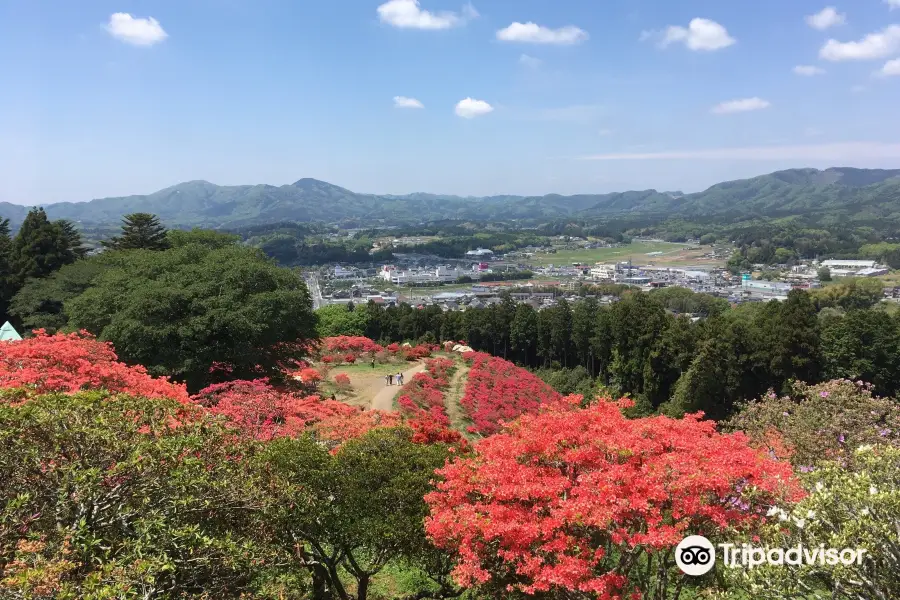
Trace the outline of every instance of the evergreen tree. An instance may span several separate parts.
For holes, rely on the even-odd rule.
[[[5,322],[8,318],[8,304],[14,294],[13,275],[11,263],[11,254],[12,242],[10,237],[9,219],[0,219],[0,321]]]
[[[74,263],[77,257],[70,247],[70,238],[59,223],[51,223],[42,208],[31,209],[26,217],[18,233],[12,242],[11,259],[15,290],[27,279],[44,277],[56,271],[64,265]]]
[[[60,227],[67,240],[69,251],[73,253],[76,258],[84,258],[87,254],[89,249],[84,246],[80,233],[72,222],[64,219],[56,221],[55,224]]]
[[[157,250],[164,250],[170,247],[166,229],[160,223],[157,216],[147,213],[135,213],[124,216],[121,236],[114,237],[109,240],[101,242],[104,247],[117,250],[132,250],[136,249]]]

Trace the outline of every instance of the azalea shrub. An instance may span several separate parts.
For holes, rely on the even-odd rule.
[[[766,446],[780,456],[789,457],[796,467],[802,470],[808,470],[821,461],[839,460],[853,462],[855,447],[866,444],[884,444],[900,446],[900,407],[895,400],[874,396],[871,385],[847,380],[834,380],[817,385],[795,384],[787,396],[779,396],[772,392],[760,399],[745,406],[727,425],[732,429],[744,431],[758,443]]]
[[[399,414],[374,410],[367,411],[338,401],[326,400],[315,395],[309,396],[277,389],[264,380],[237,381],[213,385],[203,390],[192,399],[214,414],[222,415],[247,436],[264,441],[282,437],[297,437],[309,432],[320,441],[334,448],[375,428],[398,426],[402,420]]]
[[[464,394],[461,400],[461,404],[472,424],[469,428],[469,432],[489,435],[499,431],[502,423],[512,421],[521,414],[537,412],[541,405],[561,400],[562,396],[538,377],[506,360],[485,353],[471,352],[463,355],[465,361],[471,365]]]
[[[349,377],[346,373],[338,373],[334,378],[334,383],[338,390],[342,392],[342,393],[346,393],[352,390],[352,386],[351,381]]]
[[[454,460],[438,471],[437,489],[425,497],[431,511],[425,528],[436,545],[456,555],[455,579],[464,587],[475,587],[487,597],[505,597],[512,593],[558,598],[668,598],[664,582],[678,578],[668,554],[687,533],[703,535],[716,541],[725,529],[751,529],[761,524],[772,506],[786,506],[804,496],[789,463],[778,461],[752,446],[744,434],[718,434],[715,423],[693,415],[677,420],[666,417],[627,419],[620,411],[631,403],[600,400],[583,409],[577,408],[578,396],[546,406],[538,415],[526,414],[497,434],[479,441],[472,453]]]
[[[373,354],[383,350],[382,346],[368,338],[360,336],[338,336],[334,337],[328,337],[323,339],[321,345],[323,352],[330,354],[340,354],[344,356],[351,354],[356,356],[369,353]]]
[[[810,494],[790,510],[773,509],[771,523],[763,530],[761,543],[774,548],[793,548],[799,544],[807,548],[865,549],[864,560],[852,564],[778,565],[762,565],[751,570],[726,570],[727,578],[736,592],[732,598],[758,597],[776,600],[828,600],[887,599],[900,598],[900,463],[900,447],[863,445],[853,450],[858,468],[850,471],[838,462],[826,462],[812,472],[800,475]]]
[[[100,390],[76,393],[39,395],[22,404],[0,404],[0,557],[0,597],[38,600],[90,598],[194,598],[198,589],[216,598],[238,598],[252,591],[252,583],[261,565],[273,559],[257,515],[252,473],[246,459],[259,449],[256,443],[237,436],[195,407],[192,419],[179,418],[190,408],[174,400],[138,398]]]
[[[414,440],[421,443],[432,443],[439,442],[454,444],[462,440],[460,433],[450,429],[450,421],[445,408],[445,393],[449,385],[449,379],[455,368],[455,361],[442,357],[426,360],[426,371],[414,375],[404,387],[403,393],[398,400],[400,410],[416,433]]]
[[[402,354],[404,359],[411,362],[418,361],[431,356],[434,349],[428,345],[424,344],[415,346],[402,349]]]
[[[102,389],[151,398],[170,398],[183,402],[188,402],[188,394],[184,385],[174,383],[165,378],[153,378],[140,366],[130,366],[120,362],[111,344],[99,341],[87,332],[47,335],[43,330],[36,330],[33,337],[12,343],[0,344],[0,388],[18,388],[29,394],[42,394],[52,392],[75,393],[85,390]]]

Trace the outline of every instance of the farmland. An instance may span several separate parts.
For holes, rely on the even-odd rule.
[[[597,263],[606,263],[630,261],[636,264],[648,264],[677,266],[698,265],[716,266],[723,264],[724,260],[714,260],[702,258],[709,250],[708,246],[699,248],[693,245],[665,242],[637,242],[620,247],[565,250],[560,250],[555,253],[538,253],[526,260],[536,266],[569,266],[575,263],[590,265]],[[662,255],[647,256],[653,252],[662,252]]]

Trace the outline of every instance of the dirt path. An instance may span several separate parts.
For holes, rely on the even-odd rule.
[[[393,401],[395,397],[409,382],[414,374],[424,371],[426,365],[421,363],[412,368],[402,372],[404,380],[404,386],[391,385],[391,386],[386,385],[372,398],[371,409],[376,410],[390,411],[394,410]]]
[[[465,392],[465,386],[469,370],[469,366],[464,361],[460,361],[459,365],[450,382],[448,391],[445,397],[445,410],[451,422],[451,426],[466,435],[465,427],[466,423],[466,416],[460,402]]]

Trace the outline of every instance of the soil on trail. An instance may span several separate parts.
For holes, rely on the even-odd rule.
[[[370,408],[376,410],[390,411],[394,410],[394,399],[410,381],[414,374],[424,371],[425,367],[425,363],[420,363],[413,367],[403,372],[404,386],[392,385],[387,385],[382,377],[379,381],[374,383],[373,386],[376,390],[380,385],[380,390],[376,391],[372,397]],[[364,397],[361,389],[360,396]]]
[[[469,367],[464,361],[459,361],[459,366],[450,381],[449,388],[445,396],[445,410],[451,422],[451,427],[462,433],[465,437],[471,437],[466,428],[469,423],[464,410],[461,404],[461,400],[464,395],[466,383],[468,379]]]

